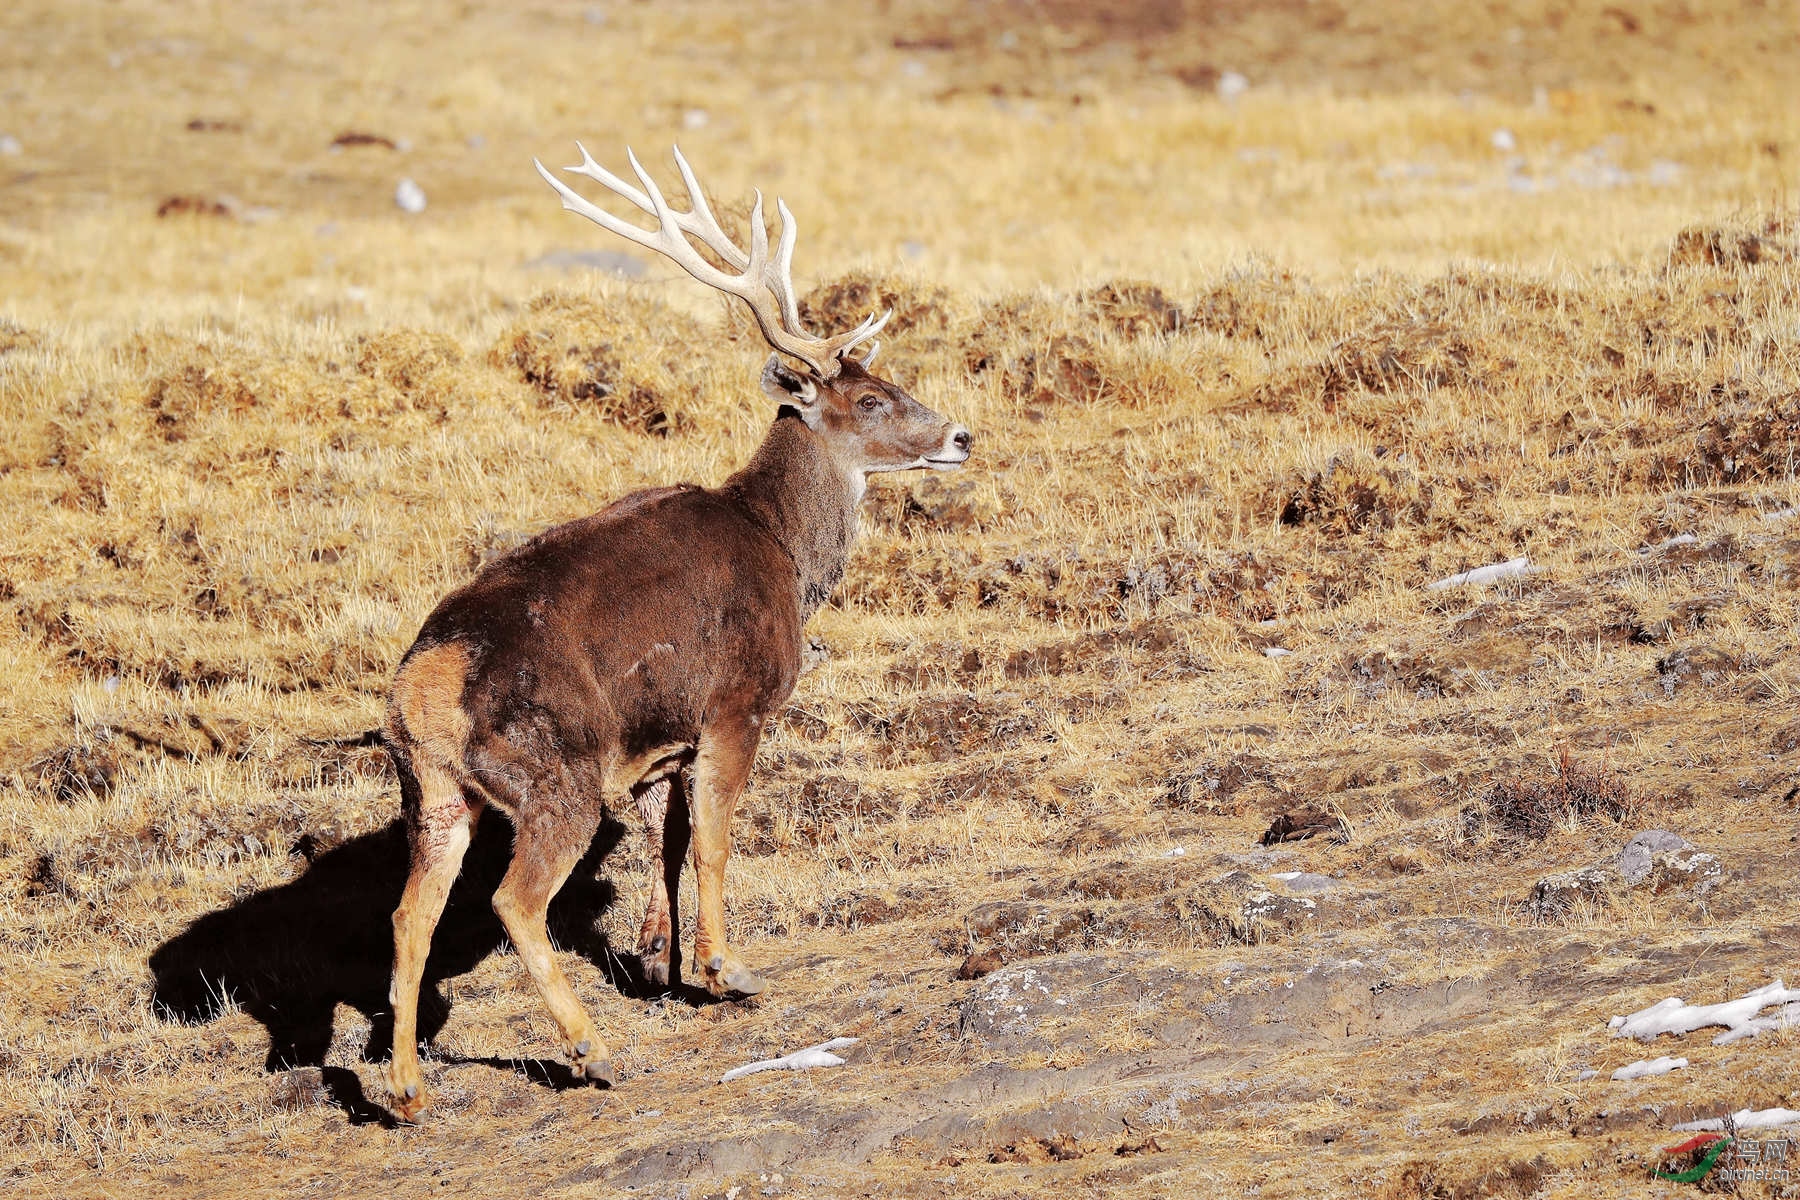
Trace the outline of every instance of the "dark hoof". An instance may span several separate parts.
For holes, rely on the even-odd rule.
[[[615,1085],[615,1075],[609,1060],[588,1062],[581,1070],[587,1080],[605,1087],[610,1088]]]
[[[640,958],[641,970],[646,983],[665,988],[669,987],[670,977],[670,963],[666,957],[656,958],[645,956]]]
[[[665,935],[658,934],[651,939],[648,948],[648,953],[655,954],[659,954],[666,950],[669,944],[668,939]]]

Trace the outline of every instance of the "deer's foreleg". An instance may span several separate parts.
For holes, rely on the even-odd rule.
[[[730,821],[742,792],[762,733],[761,720],[722,720],[702,735],[695,759],[690,807],[692,855],[697,877],[698,907],[696,918],[695,955],[705,987],[716,996],[753,995],[762,991],[767,984],[739,960],[725,937],[724,877],[730,846]]]

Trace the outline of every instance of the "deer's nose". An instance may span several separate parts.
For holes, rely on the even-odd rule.
[[[950,439],[952,445],[966,453],[971,449],[973,440],[972,433],[965,428],[957,428]]]

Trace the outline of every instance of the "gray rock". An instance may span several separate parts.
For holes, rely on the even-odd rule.
[[[1643,883],[1650,877],[1654,858],[1659,854],[1691,849],[1691,844],[1676,834],[1662,830],[1650,830],[1636,835],[1628,843],[1618,857],[1616,868],[1619,875],[1627,885],[1635,887]]]
[[[275,1107],[283,1111],[293,1112],[326,1104],[330,1098],[321,1067],[306,1067],[292,1069],[275,1076],[271,1090],[271,1098]]]
[[[1263,940],[1275,931],[1291,932],[1318,919],[1320,903],[1307,897],[1280,895],[1259,888],[1245,897],[1242,909],[1246,932],[1243,940],[1252,943]]]
[[[1302,872],[1287,876],[1280,874],[1271,877],[1278,880],[1286,890],[1296,893],[1313,893],[1333,890],[1340,886],[1341,881],[1329,876],[1310,872]]]
[[[522,263],[520,269],[569,271],[583,268],[601,271],[623,278],[642,278],[647,268],[643,261],[629,254],[610,250],[582,250],[556,249]]]
[[[1072,1000],[1086,999],[1094,979],[1105,979],[1105,972],[1089,960],[1077,959],[1042,965],[1030,964],[1007,967],[986,976],[962,1006],[960,1025],[964,1037],[973,1037],[989,1047],[1014,1051],[1051,1044],[1056,1031],[1080,1010],[1070,1008]]]
[[[1608,903],[1614,887],[1647,888],[1654,894],[1685,891],[1692,900],[1707,897],[1723,879],[1722,867],[1716,856],[1698,850],[1679,835],[1663,830],[1649,830],[1633,836],[1610,867],[1603,864],[1543,877],[1535,884],[1530,902],[1531,915],[1540,920],[1557,920],[1583,905],[1597,907]]]
[[[1722,879],[1722,867],[1717,857],[1685,845],[1681,849],[1654,854],[1646,882],[1656,895],[1671,891],[1686,891],[1696,898],[1708,896],[1717,886]]]

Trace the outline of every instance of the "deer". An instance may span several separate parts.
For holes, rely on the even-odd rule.
[[[609,1052],[552,953],[546,912],[613,805],[635,800],[649,844],[653,878],[637,951],[646,981],[668,985],[678,924],[674,910],[684,859],[691,858],[698,883],[692,954],[707,993],[723,999],[756,996],[767,986],[726,940],[724,887],[731,823],[767,723],[786,703],[800,674],[804,624],[830,596],[846,570],[869,474],[912,470],[954,470],[970,458],[973,436],[870,370],[891,310],[832,336],[814,335],[801,320],[791,274],[798,223],[778,196],[781,231],[772,257],[760,190],[750,213],[747,253],[721,229],[685,156],[674,154],[690,207],[676,211],[629,147],[626,154],[641,188],[607,171],[577,142],[583,162],[564,170],[595,181],[654,220],[650,229],[598,206],[533,160],[566,209],[670,260],[695,280],[747,306],[771,352],[759,381],[776,414],[755,454],[716,488],[681,483],[630,493],[597,513],[553,527],[492,561],[436,604],[395,671],[381,733],[398,775],[410,869],[393,919],[392,1054],[384,1075],[395,1117],[413,1123],[427,1105],[417,1038],[418,998],[430,942],[478,820],[490,806],[511,819],[512,855],[491,903],[560,1034],[560,1048],[577,1081],[614,1085]]]

